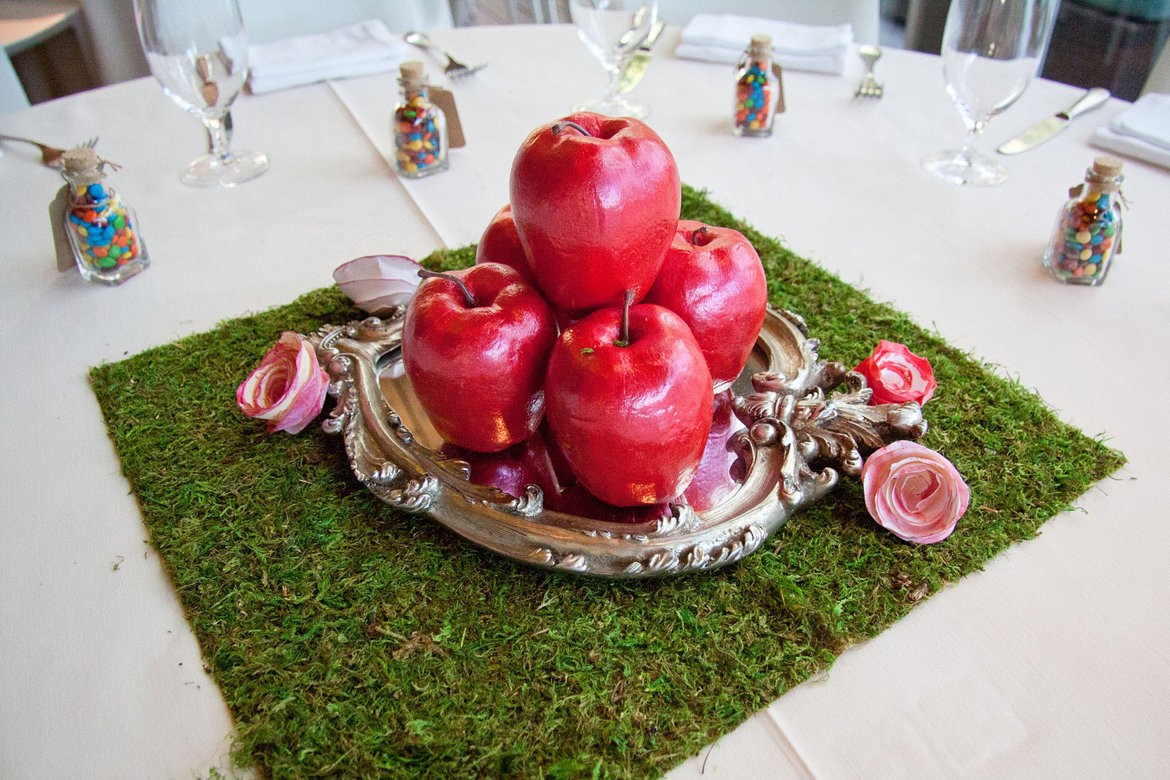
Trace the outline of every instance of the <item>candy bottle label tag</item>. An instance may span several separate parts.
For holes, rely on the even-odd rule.
[[[455,103],[453,93],[446,89],[433,86],[428,86],[430,101],[444,113],[447,122],[448,144],[450,148],[459,148],[465,146],[465,140]]]
[[[57,261],[57,270],[62,272],[75,269],[76,265],[71,245],[65,227],[65,213],[69,203],[69,186],[65,185],[58,192],[56,196],[49,206],[49,212]]]
[[[773,62],[772,67],[772,72],[776,79],[775,83],[776,87],[775,94],[776,94],[775,103],[775,114],[784,113],[786,109],[785,105],[781,66],[777,63]]]

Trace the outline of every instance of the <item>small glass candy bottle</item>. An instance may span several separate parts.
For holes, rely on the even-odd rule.
[[[767,35],[754,35],[737,66],[734,124],[734,134],[741,136],[755,136],[762,137],[771,135],[776,106],[776,79],[772,66],[772,38]]]
[[[442,111],[430,101],[422,62],[410,61],[400,65],[401,102],[395,107],[393,127],[397,169],[401,175],[410,178],[419,178],[448,169],[448,143],[446,119]]]
[[[67,151],[63,156],[62,176],[66,181],[67,199],[64,214],[64,226],[79,271],[85,280],[110,285],[120,284],[149,266],[149,257],[137,229],[137,219],[131,207],[120,199],[113,188],[103,183],[107,161],[100,159],[91,147],[79,147]]]
[[[1097,286],[1104,282],[1114,255],[1121,251],[1122,227],[1121,205],[1125,201],[1120,189],[1123,180],[1121,159],[1110,156],[1102,156],[1095,159],[1091,168],[1086,171],[1085,183],[1070,189],[1070,199],[1060,212],[1043,261],[1045,269],[1060,282]]]

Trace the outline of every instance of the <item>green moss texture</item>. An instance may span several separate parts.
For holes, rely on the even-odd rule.
[[[611,582],[545,572],[483,552],[425,518],[395,513],[352,479],[341,441],[314,425],[299,435],[272,434],[240,413],[233,393],[284,329],[304,332],[362,317],[334,288],[311,292],[297,301],[92,371],[91,380],[142,514],[238,727],[238,761],[269,776],[572,777],[655,777],[667,771],[798,683],[827,668],[846,647],[878,634],[926,597],[978,568],[1012,543],[1032,538],[1043,523],[1124,462],[1122,455],[1060,422],[1043,401],[881,304],[735,219],[695,190],[684,188],[683,216],[740,229],[754,242],[766,266],[772,305],[801,313],[822,343],[821,356],[854,365],[882,338],[903,342],[934,365],[940,389],[924,409],[931,428],[922,442],[950,457],[971,486],[971,507],[950,539],[933,546],[912,546],[884,531],[867,516],[857,480],[848,479],[825,500],[797,514],[746,561],[716,572],[655,581]],[[473,248],[435,254],[427,263],[452,268],[473,262]]]

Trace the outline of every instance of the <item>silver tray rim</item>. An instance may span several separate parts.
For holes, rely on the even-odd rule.
[[[837,485],[842,474],[857,477],[867,453],[898,439],[918,439],[928,428],[918,403],[872,405],[865,377],[840,363],[819,360],[819,344],[798,314],[768,308],[754,353],[762,368],[748,376],[750,390],[733,396],[732,410],[743,426],[727,443],[744,465],[744,478],[737,489],[716,505],[700,512],[683,503],[671,505],[671,515],[639,524],[608,522],[546,509],[540,487],[529,485],[521,497],[469,481],[469,464],[423,445],[411,431],[411,423],[392,407],[381,389],[381,375],[401,361],[403,306],[383,315],[337,326],[326,325],[307,337],[330,374],[330,392],[337,400],[323,427],[329,433],[340,434],[354,477],[391,508],[428,517],[476,545],[516,561],[548,569],[607,578],[638,579],[717,570],[752,554],[800,508],[820,499]]]

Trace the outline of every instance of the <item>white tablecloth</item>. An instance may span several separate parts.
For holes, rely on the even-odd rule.
[[[1005,159],[1012,176],[999,188],[964,189],[928,178],[918,158],[959,142],[964,130],[945,92],[938,59],[890,50],[877,66],[887,90],[881,102],[852,99],[861,61],[852,62],[844,77],[786,73],[787,108],[770,139],[739,139],[730,135],[731,75],[726,67],[670,58],[677,31],[667,31],[637,96],[651,105],[650,123],[674,150],[683,179],[746,220],[1038,392],[1067,421],[1123,450],[1131,463],[1044,527],[1039,539],[1013,547],[981,572],[943,590],[874,640],[846,652],[825,676],[795,689],[674,771],[671,777],[941,776],[1156,776],[1170,766],[1168,594],[1162,559],[1170,542],[1166,482],[1170,420],[1162,404],[1147,409],[1144,396],[1167,385],[1168,271],[1170,175],[1155,167],[1127,161],[1125,251],[1100,289],[1065,288],[1042,275],[1038,262],[1067,188],[1078,182],[1097,151],[1085,144],[1093,129],[1125,107],[1116,101],[1074,123],[1062,136],[1024,155]],[[100,134],[99,153],[124,166],[114,181],[136,210],[154,265],[119,289],[105,289],[54,270],[46,207],[60,180],[23,148],[9,145],[0,161],[2,354],[7,368],[0,399],[9,412],[0,456],[0,777],[161,777],[198,775],[229,766],[230,716],[209,676],[123,477],[86,378],[86,370],[329,284],[333,267],[366,252],[400,252],[421,258],[435,247],[473,242],[506,196],[511,156],[529,129],[568,113],[574,100],[602,91],[605,78],[568,26],[443,30],[434,36],[464,59],[491,65],[453,85],[468,140],[443,175],[410,183],[396,178],[379,155],[388,145],[393,78],[371,77],[238,100],[235,144],[269,152],[272,170],[233,191],[197,191],[178,184],[177,172],[206,142],[196,121],[173,106],[150,79],[132,82],[0,116],[0,132],[65,143]],[[1037,80],[1014,108],[990,123],[985,149],[1074,101],[1080,90]]]

